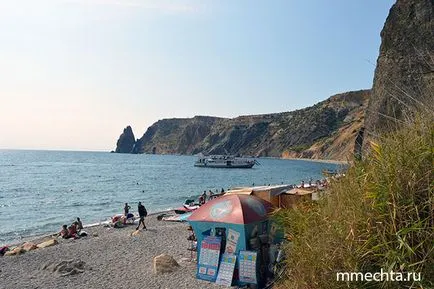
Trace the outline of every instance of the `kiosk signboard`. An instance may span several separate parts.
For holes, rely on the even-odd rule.
[[[239,256],[239,279],[241,282],[257,284],[256,272],[256,268],[257,252],[251,251],[240,251]]]
[[[217,237],[207,236],[201,243],[199,258],[197,269],[197,278],[205,280],[214,282],[216,280],[220,254],[221,242],[221,238]]]
[[[230,254],[224,253],[226,254],[223,254],[216,282],[218,284],[227,286],[231,286],[232,282],[233,276],[236,260],[236,255]]]

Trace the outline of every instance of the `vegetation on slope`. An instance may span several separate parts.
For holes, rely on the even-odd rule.
[[[399,130],[379,137],[371,142],[371,149],[365,159],[354,163],[341,179],[333,181],[326,197],[318,203],[305,203],[292,210],[282,210],[276,213],[276,217],[284,226],[292,241],[286,251],[288,257],[285,281],[281,284],[282,288],[434,288],[434,206],[433,187],[434,131],[433,114],[429,112],[424,118],[420,117]],[[421,273],[421,280],[414,282],[336,282],[336,272],[379,272],[384,271]]]

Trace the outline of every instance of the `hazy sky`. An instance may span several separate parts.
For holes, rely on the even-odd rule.
[[[111,150],[115,148],[116,141],[125,126],[131,125],[138,139],[154,121],[165,118],[207,115],[230,117],[241,115],[288,111],[312,105],[336,93],[371,87],[375,65],[380,43],[380,33],[393,0],[270,0],[266,1],[240,0],[34,0],[0,0],[0,148],[96,150]]]

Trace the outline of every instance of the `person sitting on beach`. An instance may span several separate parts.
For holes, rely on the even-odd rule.
[[[72,224],[72,225],[68,227],[69,238],[70,237],[71,237],[75,239],[79,238],[79,237],[76,227],[75,223]]]
[[[125,203],[124,210],[124,214],[127,218],[128,216],[129,210],[131,207],[127,204],[129,203]]]
[[[136,230],[139,230],[140,226],[140,224],[143,224],[143,229],[146,230],[147,230],[146,226],[144,222],[144,219],[147,215],[147,211],[144,205],[140,204],[142,203],[140,201],[138,204],[138,211],[140,218],[138,226],[137,226]]]
[[[205,204],[205,199],[203,195],[204,194],[200,195],[198,199],[199,205],[201,205]]]
[[[76,224],[76,228],[79,233],[83,228],[83,225],[79,217],[77,217],[77,221],[75,222]]]
[[[63,224],[62,229],[58,234],[58,236],[62,237],[62,238],[66,239],[70,238],[69,232],[67,226],[68,225],[64,225]]]

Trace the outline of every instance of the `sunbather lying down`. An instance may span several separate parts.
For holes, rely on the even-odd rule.
[[[112,224],[114,228],[120,228],[125,226],[126,225],[130,224],[134,224],[134,222],[135,218],[133,214],[129,213],[127,216],[119,214],[112,217]]]

